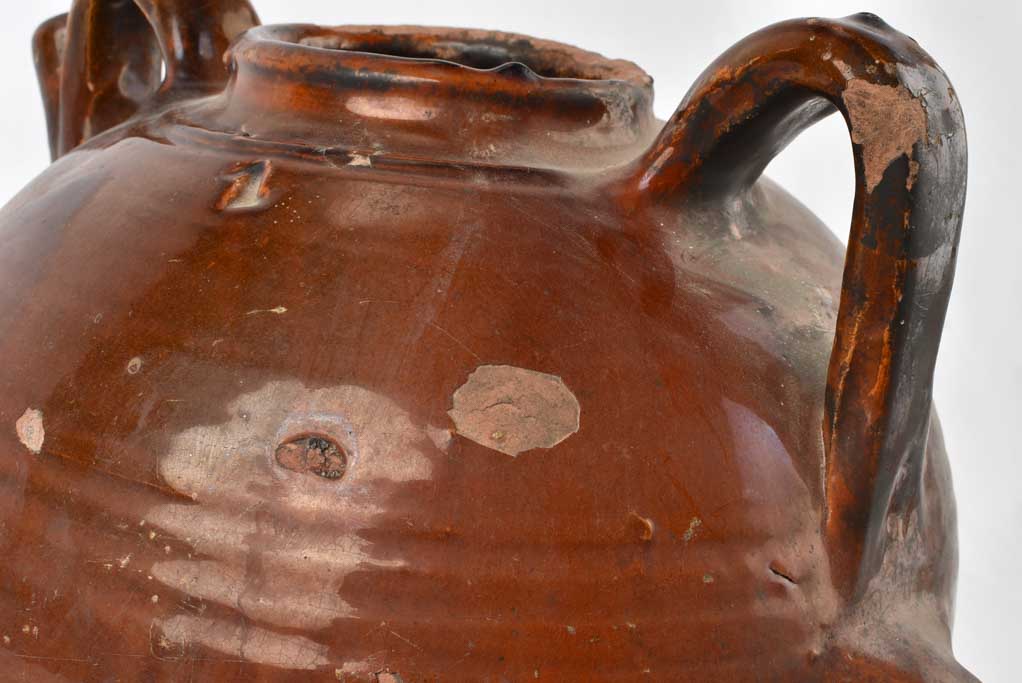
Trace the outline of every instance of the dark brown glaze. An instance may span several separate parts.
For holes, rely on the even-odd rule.
[[[780,23],[739,43],[709,70],[663,130],[651,115],[651,82],[637,67],[557,44],[507,34],[417,27],[260,27],[244,33],[217,66],[238,17],[254,23],[250,8],[230,2],[110,4],[76,3],[61,63],[57,20],[39,32],[35,45],[49,108],[71,135],[60,159],[0,212],[0,495],[0,672],[9,680],[688,681],[970,681],[949,651],[957,547],[950,474],[928,391],[963,202],[964,128],[942,75],[913,43],[872,17]],[[834,107],[849,119],[859,182],[848,259],[823,225],[760,171],[786,141]],[[119,54],[123,73],[144,73],[145,96],[136,98],[113,79]],[[162,87],[148,71],[154,49],[180,66]],[[103,88],[81,90],[86,72]]]

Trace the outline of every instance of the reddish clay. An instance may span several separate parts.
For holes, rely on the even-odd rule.
[[[413,27],[260,26],[246,0],[77,0],[69,13],[42,26],[34,41],[56,162],[0,212],[0,624],[2,679],[43,681],[328,680],[369,681],[970,681],[949,648],[957,549],[951,477],[931,399],[932,375],[953,273],[965,191],[966,148],[961,109],[945,76],[916,43],[872,16],[787,21],[745,38],[710,66],[666,125],[653,118],[651,81],[638,67],[554,43],[504,33]],[[801,130],[836,110],[845,117],[853,143],[857,188],[847,252],[805,208],[760,173]]]

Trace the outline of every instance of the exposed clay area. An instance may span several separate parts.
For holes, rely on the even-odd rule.
[[[552,448],[579,430],[580,407],[576,398],[559,377],[517,367],[488,365],[477,368],[466,383],[455,392],[453,399],[454,407],[449,413],[457,428],[457,433],[475,442],[513,457],[525,451],[540,448]]]
[[[860,79],[852,79],[842,97],[850,119],[851,136],[854,143],[862,146],[862,158],[865,171],[867,191],[871,192],[880,182],[887,167],[902,154],[912,159],[914,144],[927,142],[927,128],[926,113],[920,100],[915,97],[903,85],[891,86],[876,84]],[[919,169],[916,162],[914,169]]]
[[[266,205],[270,199],[269,183],[273,170],[272,161],[259,161],[248,164],[238,164],[227,172],[223,178],[227,184],[216,203],[216,207],[219,211],[256,209]]]
[[[375,674],[375,679],[377,683],[404,683],[404,681],[400,675],[396,673],[388,671],[383,671]]]
[[[159,624],[160,635],[153,652],[164,657],[181,657],[186,650],[200,644],[232,657],[245,661],[261,663],[293,671],[314,670],[329,663],[329,653],[326,647],[307,638],[295,635],[283,635],[262,628],[223,623],[204,617],[182,614],[170,618]]]
[[[22,444],[31,451],[35,453],[40,453],[44,442],[45,434],[43,422],[43,414],[38,409],[27,409],[22,416],[16,421],[16,432]]]

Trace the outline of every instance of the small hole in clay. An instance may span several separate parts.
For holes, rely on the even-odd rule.
[[[290,440],[278,446],[275,455],[276,463],[284,468],[300,474],[310,474],[329,480],[337,480],[344,476],[347,466],[347,455],[342,447],[329,438],[317,435],[305,435]]]

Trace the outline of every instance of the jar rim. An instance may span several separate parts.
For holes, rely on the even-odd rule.
[[[329,27],[310,24],[280,24],[259,26],[248,30],[227,53],[229,64],[239,59],[265,67],[290,65],[299,67],[303,72],[351,68],[409,75],[456,78],[459,73],[472,80],[488,75],[495,80],[528,80],[539,89],[552,89],[586,87],[598,89],[605,84],[619,88],[624,84],[643,90],[651,90],[652,80],[646,72],[631,61],[607,58],[602,55],[566,44],[515,33],[477,29],[419,26],[346,25]]]

